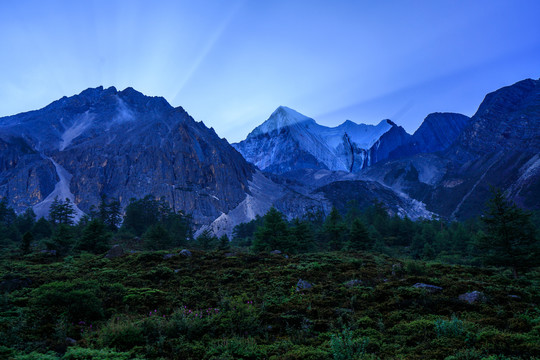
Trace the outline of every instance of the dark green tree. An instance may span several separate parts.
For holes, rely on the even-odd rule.
[[[304,253],[309,252],[314,250],[315,244],[315,235],[312,229],[310,224],[306,221],[301,221],[298,219],[294,219],[291,228],[289,229],[291,238],[291,247],[289,251],[296,253]]]
[[[18,215],[15,221],[19,232],[24,234],[32,229],[35,223],[36,219],[36,215],[31,207],[28,207],[22,214]]]
[[[38,219],[36,223],[34,225],[31,231],[33,233],[36,240],[40,240],[51,236],[53,230],[50,222],[46,219],[42,217]]]
[[[64,223],[60,223],[54,230],[51,238],[45,242],[47,249],[56,251],[57,256],[64,256],[68,254],[71,250],[75,244],[75,237],[74,228]]]
[[[111,235],[107,230],[106,226],[102,221],[98,219],[94,219],[87,224],[83,230],[82,234],[77,243],[76,249],[80,251],[85,251],[97,254],[105,253],[109,248],[109,242]]]
[[[168,249],[172,247],[172,240],[169,233],[167,231],[161,224],[156,224],[149,227],[147,231],[143,235],[143,241],[146,249],[151,250],[157,250]]]
[[[359,218],[355,218],[351,223],[351,227],[349,233],[349,238],[346,247],[349,250],[358,251],[367,250],[372,248],[374,242],[364,224]]]
[[[254,251],[269,251],[276,250],[287,251],[290,245],[289,240],[290,242],[288,227],[286,222],[283,217],[283,214],[273,207],[272,206],[263,218],[263,225],[257,228],[252,246]]]
[[[323,232],[325,240],[329,247],[333,251],[342,250],[344,246],[345,237],[347,232],[347,229],[338,210],[334,206],[326,219],[323,226]]]
[[[218,239],[212,232],[211,230],[207,229],[205,229],[196,239],[196,243],[197,247],[203,250],[210,250],[215,249],[218,245],[219,240]]]
[[[230,249],[230,241],[227,235],[225,234],[223,234],[219,239],[219,244],[218,246],[219,250],[226,250]]]
[[[49,214],[49,219],[52,224],[55,225],[61,224],[72,225],[74,224],[75,212],[74,205],[68,197],[63,201],[55,197],[50,207]]]
[[[480,251],[480,255],[486,264],[511,268],[516,279],[519,272],[524,271],[538,265],[538,260],[540,257],[540,249],[539,242],[536,236],[534,227],[531,222],[531,214],[522,210],[512,203],[507,200],[501,190],[496,189],[488,203],[487,208],[483,215],[482,220],[484,227],[484,231],[479,234],[476,245]]]
[[[25,232],[22,238],[21,246],[21,250],[23,254],[30,254],[31,244],[34,240],[34,238],[31,232]]]
[[[15,211],[10,207],[9,206],[6,198],[3,198],[0,202],[0,223],[4,224],[6,227],[15,223],[17,217]]]

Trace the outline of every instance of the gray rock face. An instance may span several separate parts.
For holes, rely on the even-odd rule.
[[[393,152],[400,147],[409,142],[411,137],[402,127],[397,125],[389,120],[387,120],[392,126],[389,131],[382,135],[378,141],[374,144],[371,147],[368,151],[362,167],[355,169],[357,171],[388,159]]]
[[[184,256],[187,257],[191,257],[192,255],[192,254],[189,250],[185,249],[184,249],[180,251],[179,254]]]
[[[305,280],[299,279],[296,286],[296,291],[299,291],[312,288],[313,286],[314,285]]]
[[[470,292],[459,295],[459,300],[467,302],[471,304],[479,302],[486,302],[487,298],[483,292],[477,291],[473,291],[471,292]]]
[[[362,281],[357,279],[352,279],[354,280],[347,281],[344,285],[349,288],[352,288],[356,286],[360,286],[362,285]]]
[[[426,117],[422,124],[410,138],[408,142],[391,151],[388,157],[390,159],[396,159],[410,156],[421,153],[431,153],[445,150],[449,148],[455,141],[469,122],[470,118],[464,115],[455,113],[432,113]]]
[[[116,244],[117,245],[113,245],[111,249],[106,253],[105,258],[109,258],[109,259],[123,256],[125,253],[123,249],[120,245]]]
[[[259,169],[276,174],[280,174],[299,169],[323,169],[349,171],[358,171],[363,167],[381,160],[396,146],[401,145],[400,136],[408,136],[403,129],[396,126],[392,122],[385,120],[376,125],[357,124],[351,121],[346,121],[337,127],[331,128],[317,124],[314,120],[286,107],[279,107],[265,122],[253,130],[245,140],[233,145],[248,161],[256,165]]]
[[[443,290],[443,288],[441,287],[429,284],[421,283],[417,283],[412,286],[415,288],[424,289],[432,293],[435,293]]]
[[[0,198],[7,198],[16,211],[22,211],[29,206],[33,206],[45,215],[49,205],[39,206],[54,189],[62,197],[71,197],[75,205],[84,212],[98,204],[101,195],[119,199],[122,206],[126,206],[131,198],[141,198],[148,194],[165,199],[176,211],[183,210],[192,214],[196,223],[207,223],[232,209],[246,197],[247,183],[254,170],[229,144],[201,122],[195,122],[181,107],[173,108],[162,98],[145,96],[130,88],[120,92],[113,88],[106,89],[100,88],[86,90],[75,96],[59,100],[40,110],[0,119]]]
[[[508,199],[527,209],[540,209],[540,80],[528,79],[488,94],[475,114],[449,148],[436,154],[418,154],[408,158],[390,161],[383,164],[377,164],[362,171],[362,175],[390,187],[426,204],[428,210],[447,218],[464,219],[480,214],[490,196],[490,187],[495,186],[503,190]]]

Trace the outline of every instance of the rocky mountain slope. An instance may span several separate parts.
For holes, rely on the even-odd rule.
[[[175,211],[183,211],[192,215],[196,226],[208,225],[218,219],[213,227],[218,234],[231,232],[236,223],[253,219],[257,215],[263,215],[272,205],[276,206],[290,218],[302,215],[308,209],[329,211],[330,203],[320,195],[302,194],[271,181],[250,164],[224,139],[219,138],[213,129],[209,129],[201,122],[195,122],[182,107],[173,108],[163,98],[146,96],[130,88],[120,91],[112,87],[107,89],[99,88],[85,90],[81,94],[60,99],[40,110],[0,118],[0,199],[7,199],[10,206],[20,213],[31,206],[39,217],[48,215],[50,206],[54,199],[70,199],[75,206],[77,220],[99,203],[102,196],[118,199],[124,208],[132,198],[140,198],[149,194],[167,201]]]
[[[410,138],[408,142],[401,146],[391,151],[387,158],[394,159],[406,157],[421,153],[431,153],[445,150],[451,146],[461,133],[471,118],[464,115],[455,113],[432,113],[427,116],[421,125]]]
[[[452,113],[435,113],[428,116],[417,131],[411,136],[401,127],[389,120],[383,120],[377,125],[357,124],[349,120],[334,128],[319,125],[313,120],[291,109],[281,106],[266,121],[251,132],[246,139],[233,145],[247,160],[266,172],[280,174],[301,169],[323,169],[339,171],[357,172],[367,167],[386,160],[401,158],[421,153],[429,153],[445,150],[455,141],[469,120],[468,116]]]
[[[280,106],[266,121],[251,132],[245,140],[232,145],[249,161],[264,171],[279,174],[294,170],[310,168],[347,171],[351,172],[356,171],[385,158],[389,152],[406,141],[408,136],[404,130],[388,120],[383,120],[377,125],[357,124],[351,121],[347,121],[337,127],[331,128],[317,124],[314,120],[286,107]]]
[[[120,92],[113,88],[105,89],[99,88],[87,90],[76,96],[61,99],[40,110],[0,119],[0,146],[7,151],[0,152],[0,197],[6,198],[18,212],[32,205],[38,216],[46,215],[51,201],[57,196],[62,199],[70,198],[76,206],[79,215],[98,204],[100,197],[118,198],[124,207],[131,198],[138,198],[150,194],[168,201],[174,209],[190,211],[198,222],[207,222],[237,206],[249,193],[248,182],[256,171],[229,144],[201,122],[195,122],[181,107],[173,108],[163,98],[146,96],[130,88]]]
[[[509,199],[526,208],[533,209],[540,209],[540,80],[527,79],[488,94],[473,117],[452,145],[446,150],[437,154],[420,154],[407,158],[376,165],[363,171],[362,175],[399,190],[426,204],[428,209],[448,218],[463,219],[480,213],[490,195],[491,186],[502,188]]]

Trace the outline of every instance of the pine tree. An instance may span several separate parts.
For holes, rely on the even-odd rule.
[[[74,223],[75,212],[73,204],[69,198],[66,198],[64,202],[55,197],[50,207],[49,214],[49,220],[55,225],[60,224],[73,225]]]
[[[50,222],[46,219],[42,217],[35,223],[31,231],[34,235],[37,241],[38,240],[50,237],[52,234],[52,227]]]
[[[347,249],[357,251],[362,250],[366,250],[370,249],[373,245],[373,241],[370,236],[365,226],[361,220],[355,217],[351,224],[351,228],[349,232],[349,239],[347,243]]]
[[[315,246],[315,236],[310,224],[305,221],[300,221],[299,219],[295,219],[290,229],[291,241],[292,248],[286,250],[295,253],[304,253],[309,252],[313,250]]]
[[[109,241],[112,234],[108,233],[106,227],[100,219],[94,219],[89,222],[85,227],[81,236],[77,244],[77,250],[82,251],[86,251],[91,252],[96,254],[100,254],[106,252],[109,248]]]
[[[209,229],[205,229],[196,239],[197,246],[201,249],[204,250],[210,250],[215,248],[218,244],[218,239]]]
[[[52,236],[49,240],[45,242],[47,249],[56,251],[58,256],[64,256],[68,254],[71,250],[74,245],[75,241],[74,231],[73,227],[66,224],[61,223],[55,229]]]
[[[265,251],[280,250],[285,251],[289,246],[289,233],[287,224],[283,218],[283,214],[273,207],[271,207],[264,217],[263,224],[262,226],[258,227],[255,233],[255,238],[252,245],[254,251]]]
[[[30,207],[26,209],[24,213],[20,214],[16,219],[16,224],[19,231],[20,232],[24,234],[25,233],[31,230],[35,223],[36,219],[36,215],[31,207]]]
[[[170,235],[164,227],[160,224],[156,224],[149,227],[147,231],[143,235],[143,240],[146,248],[150,250],[158,250],[167,249],[172,246],[172,241]]]
[[[219,250],[228,250],[230,247],[230,241],[227,235],[225,234],[223,234],[219,239],[219,247],[218,245]]]
[[[25,232],[22,238],[21,246],[21,250],[23,254],[30,254],[31,244],[34,240],[34,238],[31,232]]]
[[[326,219],[323,226],[323,232],[325,236],[327,243],[332,251],[341,250],[344,245],[344,238],[347,230],[345,225],[342,221],[341,215],[337,209],[334,206]]]
[[[524,271],[538,265],[538,260],[540,256],[540,246],[531,222],[531,214],[522,210],[515,205],[506,200],[503,194],[500,190],[494,190],[493,195],[488,203],[488,207],[483,216],[482,221],[484,225],[484,230],[478,237],[476,245],[481,252],[481,256],[486,264],[511,268],[516,279],[519,272]]]

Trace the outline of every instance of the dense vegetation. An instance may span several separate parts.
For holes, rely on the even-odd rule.
[[[106,199],[76,225],[70,201],[55,200],[50,219],[36,220],[31,210],[17,216],[4,202],[0,202],[0,239],[3,248],[0,259],[0,358],[21,359],[405,359],[527,359],[540,357],[540,274],[538,270],[538,215],[527,213],[507,202],[496,191],[482,218],[459,224],[435,219],[418,222],[390,216],[380,203],[362,211],[352,202],[344,215],[334,209],[327,217],[316,213],[289,222],[273,207],[265,216],[236,227],[232,240],[204,231],[194,238],[190,216],[172,211],[164,202],[148,197],[130,202],[122,219],[118,202]],[[113,243],[126,250],[113,256]]]

